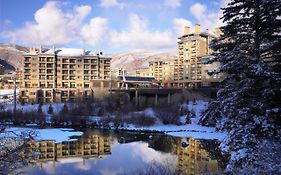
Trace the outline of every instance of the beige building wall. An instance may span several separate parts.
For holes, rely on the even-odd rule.
[[[201,57],[211,55],[212,51],[209,47],[210,42],[219,36],[216,35],[220,35],[220,30],[216,29],[214,33],[208,31],[202,32],[199,24],[196,24],[194,28],[194,33],[190,33],[189,27],[185,27],[183,36],[179,37],[178,46],[178,59],[175,65],[175,75],[174,80],[180,82],[198,83],[202,83],[203,79],[203,76],[207,76],[202,72],[202,66]],[[219,66],[218,64],[214,64],[211,66]],[[217,78],[212,80],[217,81]]]
[[[33,49],[31,52],[24,55],[24,59],[23,88],[21,88],[21,97],[26,102],[41,102],[43,103],[57,101],[72,101],[78,98],[93,96],[94,92],[91,86],[91,80],[110,80],[110,66],[111,58],[96,55],[89,53],[81,52],[81,55],[77,54],[61,55],[51,51],[46,52],[40,52]]]
[[[145,68],[138,69],[136,72],[137,77],[138,76],[147,77],[153,77],[160,82],[171,81],[174,79],[174,70],[175,62],[173,61],[153,61],[149,62],[149,67]]]

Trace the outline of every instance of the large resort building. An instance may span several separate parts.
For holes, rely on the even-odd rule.
[[[37,49],[31,48],[30,52],[24,54],[24,61],[23,86],[20,91],[20,95],[23,101],[28,102],[40,102],[42,103],[58,101],[72,101],[81,98],[85,98],[93,96],[95,92],[95,88],[100,89],[106,85],[108,88],[110,79],[110,66],[111,58],[102,55],[104,54],[87,51],[84,49],[72,49],[68,48],[56,49],[55,48],[49,49],[43,49],[41,48]]]
[[[218,71],[220,67],[220,63],[216,62],[210,63],[209,61],[214,58],[211,56],[213,52],[209,46],[211,41],[219,37],[221,33],[220,29],[216,28],[214,32],[211,32],[207,30],[205,32],[201,32],[201,28],[199,24],[196,24],[192,33],[190,27],[184,27],[184,35],[178,38],[178,57],[176,60],[164,61],[153,61],[149,63],[149,67],[136,70],[136,75],[139,76],[153,77],[160,82],[165,84],[169,84],[169,86],[184,87],[205,86],[209,86],[217,83],[223,79],[222,74],[214,74],[214,72]]]
[[[192,86],[200,84],[201,85],[206,86],[213,82],[217,82],[220,81],[221,75],[211,74],[212,71],[219,69],[220,65],[218,62],[212,63],[211,64],[206,61],[211,59],[212,51],[209,46],[211,41],[219,37],[220,35],[220,30],[218,27],[213,33],[206,30],[205,32],[201,32],[201,26],[197,23],[194,28],[193,34],[188,26],[184,27],[184,35],[180,37],[178,43],[178,59],[175,68],[175,81],[179,83],[183,83],[184,86]]]

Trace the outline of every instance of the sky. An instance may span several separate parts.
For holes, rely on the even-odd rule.
[[[225,7],[229,0],[76,0],[68,1],[61,0],[57,1],[35,0],[0,0],[0,43],[8,43],[17,44],[30,47],[37,47],[41,45],[45,47],[66,47],[85,48],[89,50],[101,51],[111,54],[127,51],[176,51],[177,45],[177,38],[182,35],[184,26],[189,26],[193,29],[194,24],[200,24],[203,31],[207,29],[211,30],[224,24],[219,19],[222,15],[221,7]]]

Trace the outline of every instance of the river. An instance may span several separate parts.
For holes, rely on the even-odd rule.
[[[72,136],[69,141],[57,142],[50,140],[40,140],[35,142],[41,153],[34,163],[27,167],[21,170],[25,174],[34,174],[38,175],[53,174],[73,174],[77,175],[82,174],[108,175],[123,174],[154,174],[159,171],[161,175],[164,172],[186,174],[197,174],[219,172],[224,168],[224,159],[218,150],[218,142],[214,140],[199,140],[191,138],[184,138],[169,136],[161,134],[150,134],[127,132],[117,132],[104,130],[86,129],[81,136]]]

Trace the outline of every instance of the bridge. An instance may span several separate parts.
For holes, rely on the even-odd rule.
[[[169,104],[171,103],[171,96],[174,94],[182,94],[182,89],[168,88],[130,88],[126,89],[112,89],[111,92],[114,93],[125,93],[129,95],[130,102],[133,98],[135,102],[135,105],[141,105],[140,102],[142,98],[154,97],[154,105],[158,105],[159,99],[160,98],[166,98],[166,103]]]

